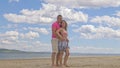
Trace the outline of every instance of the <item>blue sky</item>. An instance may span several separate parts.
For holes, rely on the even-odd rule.
[[[69,44],[71,53],[72,52],[85,53],[120,53],[120,26],[120,1],[118,0],[99,0],[101,1],[95,0],[75,0],[77,1],[69,0],[1,0],[0,3],[0,48],[13,49],[26,51],[45,52],[51,52],[51,24],[56,21],[56,16],[60,14],[64,17],[62,18],[67,21],[68,25],[68,30],[70,42]]]

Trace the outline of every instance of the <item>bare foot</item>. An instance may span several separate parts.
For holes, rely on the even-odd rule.
[[[52,68],[56,67],[56,65],[51,65]]]
[[[61,65],[63,64],[59,65],[59,67],[64,67]]]
[[[71,67],[69,65],[65,64],[63,65],[66,67]]]
[[[57,64],[56,64],[57,67],[61,65]]]

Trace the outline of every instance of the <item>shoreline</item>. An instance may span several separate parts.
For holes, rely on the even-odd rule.
[[[0,59],[1,60],[25,60],[38,59],[51,59],[51,57],[39,57],[37,58],[14,58],[4,59]],[[97,57],[120,57],[120,56],[71,56],[68,58],[84,58]]]

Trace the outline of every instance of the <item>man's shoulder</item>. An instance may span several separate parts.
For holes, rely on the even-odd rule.
[[[59,23],[56,21],[54,22],[53,23],[57,24],[55,23]]]
[[[55,23],[54,21],[52,25],[56,25],[57,23],[57,21],[55,21]]]

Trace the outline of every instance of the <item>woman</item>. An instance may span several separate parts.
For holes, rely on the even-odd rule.
[[[61,24],[61,28],[56,31],[57,34],[59,38],[58,46],[59,54],[59,58],[60,66],[62,66],[62,58],[65,51],[64,64],[63,62],[64,66],[68,67],[67,63],[69,55],[69,48],[68,43],[69,41],[67,37],[68,36],[67,29],[67,24],[65,20],[63,20]]]

